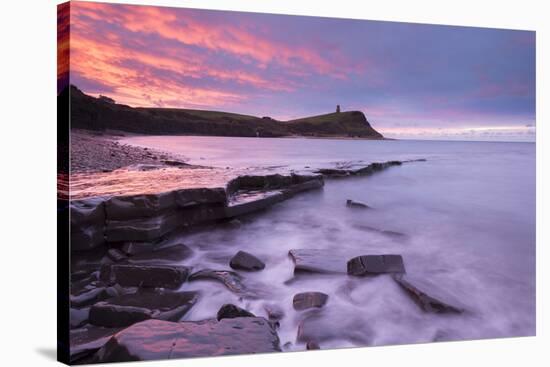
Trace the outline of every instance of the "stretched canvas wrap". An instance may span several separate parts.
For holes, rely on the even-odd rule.
[[[535,335],[535,31],[496,29],[70,1],[58,6],[58,341],[60,362],[76,364],[167,359],[450,341]]]

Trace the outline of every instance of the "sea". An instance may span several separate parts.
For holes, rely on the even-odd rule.
[[[201,291],[200,302],[185,316],[183,320],[201,320],[214,317],[221,305],[231,302],[260,316],[266,316],[266,309],[277,309],[283,314],[278,331],[284,351],[303,350],[305,345],[298,337],[298,332],[314,337],[323,349],[332,348],[523,336],[535,335],[536,242],[535,213],[536,208],[535,143],[437,141],[210,137],[175,136],[123,137],[122,143],[166,151],[183,157],[188,163],[230,169],[264,168],[284,172],[298,172],[318,167],[388,161],[426,159],[393,167],[371,176],[342,179],[326,179],[324,189],[304,193],[253,216],[242,219],[242,225],[213,227],[203,231],[181,235],[176,239],[193,249],[193,258],[187,261],[197,268],[229,270],[228,261],[239,250],[250,252],[267,263],[263,271],[242,274],[259,292],[258,298],[244,298],[229,292],[221,283],[202,281],[185,283],[183,289]],[[293,263],[288,254],[291,249],[314,249],[335,261],[344,261],[352,256],[372,254],[399,254],[403,257],[407,273],[426,280],[461,304],[466,311],[460,314],[442,314],[426,312],[389,276],[353,277],[342,274],[312,274],[295,276]],[[295,311],[291,302],[295,294],[309,291],[323,292],[329,296],[324,308],[311,311]],[[345,205],[348,198],[371,206],[369,210],[352,209]]]

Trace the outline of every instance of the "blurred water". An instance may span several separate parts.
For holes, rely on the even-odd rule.
[[[226,290],[221,284],[205,281],[186,283],[183,288],[201,290],[202,298],[184,319],[197,320],[212,317],[223,303],[232,302],[265,317],[264,305],[277,305],[285,311],[279,334],[286,350],[303,350],[305,345],[295,342],[299,323],[311,313],[292,310],[292,296],[299,291],[320,291],[329,294],[329,302],[318,314],[318,334],[322,337],[321,348],[535,335],[535,145],[530,143],[331,140],[301,139],[268,139],[201,137],[135,137],[124,139],[128,143],[172,151],[186,156],[193,163],[232,167],[283,166],[295,169],[343,161],[384,161],[398,159],[428,158],[427,162],[408,163],[369,177],[327,181],[323,190],[303,194],[243,221],[243,226],[235,228],[225,227],[183,236],[183,242],[195,250],[194,257],[188,262],[197,268],[229,269],[228,261],[238,249],[251,252],[266,262],[266,269],[256,273],[243,273],[247,281],[258,286],[264,291],[260,299],[242,299]],[[468,312],[461,315],[441,315],[425,313],[387,276],[368,278],[352,278],[345,275],[308,275],[285,284],[293,275],[293,265],[288,255],[289,250],[303,248],[333,250],[333,256],[393,253],[402,254],[408,273],[428,278],[457,297],[466,305]],[[374,210],[353,210],[345,206],[346,199],[362,201],[372,206]],[[388,236],[371,228],[404,233],[402,237]]]

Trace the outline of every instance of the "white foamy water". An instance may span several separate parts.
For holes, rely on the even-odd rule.
[[[241,228],[222,227],[182,236],[181,240],[194,250],[193,258],[186,262],[196,268],[229,269],[229,258],[239,250],[249,251],[267,263],[264,271],[243,274],[247,281],[264,291],[258,300],[241,299],[217,283],[206,281],[187,282],[182,288],[201,290],[201,300],[184,319],[197,320],[213,317],[223,303],[233,303],[265,317],[264,305],[276,305],[285,311],[279,332],[284,350],[304,350],[304,345],[296,342],[298,324],[312,312],[297,312],[292,307],[292,297],[300,291],[320,291],[329,295],[328,304],[318,312],[317,331],[322,348],[534,335],[535,331],[535,143],[326,140],[309,139],[269,139],[202,137],[133,137],[122,142],[171,151],[188,157],[190,163],[237,168],[279,166],[298,169],[344,161],[381,161],[426,158],[428,162],[417,162],[391,168],[373,176],[326,181],[324,189],[299,195],[264,212],[245,219]],[[288,255],[289,249],[327,249],[337,256],[393,253],[403,255],[407,272],[430,280],[458,298],[466,306],[467,312],[460,315],[424,313],[390,277],[356,278],[345,275],[308,275],[286,283],[293,275],[293,264]],[[361,201],[373,206],[374,210],[355,210],[345,207],[346,198]],[[399,232],[406,236],[389,236],[373,229]]]

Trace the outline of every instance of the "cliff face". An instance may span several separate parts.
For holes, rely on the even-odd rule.
[[[136,108],[115,103],[111,99],[103,97],[97,98],[85,94],[74,86],[70,86],[59,95],[57,99],[64,98],[70,91],[71,119],[71,127],[92,130],[101,130],[110,129],[145,134],[231,136],[254,137],[278,137],[294,135],[336,137],[357,137],[377,139],[383,139],[382,135],[375,131],[370,125],[362,112],[356,111],[336,113],[283,122],[272,119],[224,112],[183,109],[159,108]]]

